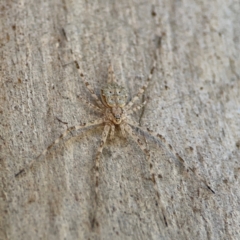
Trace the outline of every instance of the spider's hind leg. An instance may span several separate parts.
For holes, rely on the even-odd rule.
[[[99,119],[92,121],[87,122],[77,126],[73,126],[68,128],[51,144],[40,154],[34,159],[29,163],[22,169],[17,173],[16,172],[15,177],[18,177],[24,173],[25,173],[32,167],[35,162],[39,161],[41,157],[45,156],[50,149],[51,149],[63,139],[72,131],[82,129],[93,126],[102,124],[104,122],[102,118],[99,118]]]
[[[102,135],[99,147],[98,147],[96,156],[95,165],[95,199],[97,202],[98,194],[99,177],[99,165],[100,159],[102,152],[103,149],[111,127],[110,125],[106,124],[102,133]]]
[[[169,144],[163,136],[153,131],[148,128],[146,128],[139,126],[139,124],[131,120],[128,120],[128,124],[131,126],[141,130],[143,133],[148,134],[155,139],[160,142],[161,147],[163,148],[172,155],[172,157],[178,161],[188,172],[189,169],[191,173],[194,174],[195,178],[204,184],[208,190],[215,194],[215,192],[203,177],[198,174],[198,176],[194,171],[187,163],[179,154],[173,147],[173,146]]]
[[[92,228],[94,228],[98,226],[98,223],[96,219],[96,213],[98,201],[98,196],[99,178],[99,167],[100,159],[102,152],[103,149],[107,138],[110,131],[111,127],[110,125],[106,124],[102,133],[102,135],[99,147],[98,146],[95,162],[95,190],[94,194],[95,194],[94,198],[94,202],[93,215],[91,218],[91,222]]]
[[[124,129],[137,144],[145,155],[146,157],[146,159],[149,164],[149,168],[151,177],[151,181],[153,182],[155,192],[156,192],[157,197],[156,202],[156,206],[160,207],[163,215],[163,220],[166,226],[168,226],[168,223],[167,223],[165,210],[161,201],[161,198],[159,190],[157,186],[156,178],[155,174],[153,170],[153,163],[150,156],[150,152],[148,148],[147,142],[146,143],[147,146],[145,147],[144,148],[144,144],[129,125],[126,122],[124,125]]]

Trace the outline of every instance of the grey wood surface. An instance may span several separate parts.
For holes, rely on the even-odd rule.
[[[0,95],[0,239],[104,239],[240,239],[240,179],[240,152],[240,6],[239,1],[198,0],[128,1],[118,0],[85,1],[81,0],[63,1],[52,0],[46,1],[4,1],[0,3],[1,22],[0,27],[1,80]],[[184,160],[186,167],[154,138],[145,134],[154,163],[153,169],[157,176],[157,185],[163,209],[155,204],[156,193],[150,178],[149,167],[142,152],[130,138],[124,139],[118,130],[113,141],[108,140],[102,155],[100,166],[99,200],[94,211],[94,161],[102,130],[102,126],[70,134],[65,140],[52,149],[23,176],[16,178],[15,174],[45,150],[67,127],[100,117],[79,100],[81,96],[93,102],[73,62],[73,54],[77,59],[81,68],[88,76],[97,93],[106,82],[108,65],[111,61],[119,83],[127,88],[130,99],[145,82],[151,68],[154,54],[157,50],[158,59],[156,71],[144,97],[148,102],[141,112],[133,115],[134,120],[164,136]],[[201,180],[200,176],[216,193],[211,192]],[[158,41],[161,49],[155,50]],[[93,216],[98,223],[93,226]]]

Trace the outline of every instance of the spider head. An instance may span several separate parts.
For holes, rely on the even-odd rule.
[[[128,97],[127,92],[125,88],[115,83],[112,83],[105,86],[101,91],[101,97],[104,104],[109,107],[123,107],[126,105],[127,97]]]

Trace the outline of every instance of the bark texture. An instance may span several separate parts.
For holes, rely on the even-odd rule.
[[[112,0],[86,1],[80,0],[64,1],[51,0],[47,1],[22,0],[18,1],[1,1],[0,48],[1,59],[0,100],[0,239],[69,239],[192,239],[240,239],[240,152],[240,6],[239,1],[201,0],[197,1],[151,0],[136,1]],[[153,170],[157,176],[157,186],[162,206],[155,204],[156,193],[151,178],[148,164],[142,152],[130,138],[124,139],[117,130],[113,141],[108,140],[102,155],[100,165],[99,200],[94,210],[94,162],[103,127],[92,128],[71,134],[62,142],[52,149],[23,176],[16,179],[15,174],[48,147],[67,127],[99,117],[78,99],[79,95],[94,103],[73,63],[73,55],[77,58],[80,67],[89,77],[89,81],[97,91],[106,83],[108,64],[112,63],[119,83],[127,87],[130,99],[145,82],[152,65],[155,52],[158,56],[157,66],[152,80],[143,97],[149,99],[143,110],[133,116],[134,120],[165,137],[182,158],[188,168],[183,166],[178,159],[149,134],[145,136],[150,147],[150,152],[154,162]],[[213,189],[214,193],[207,188],[200,177]]]

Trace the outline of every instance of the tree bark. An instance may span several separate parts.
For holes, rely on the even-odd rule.
[[[0,156],[1,178],[0,201],[0,239],[147,239],[240,239],[240,208],[239,174],[240,144],[240,6],[238,1],[170,1],[123,1],[83,1],[79,0],[65,1],[23,1],[1,1],[1,33],[0,37],[1,55]],[[157,57],[157,63],[152,80],[139,102],[147,99],[147,103],[142,110],[132,116],[142,127],[152,129],[152,133],[135,132],[147,141],[154,164],[152,168],[157,177],[156,190],[151,179],[150,168],[143,152],[130,137],[124,138],[117,129],[113,140],[107,140],[100,160],[98,201],[94,197],[95,182],[94,164],[97,150],[101,140],[102,126],[72,133],[65,139],[51,149],[22,176],[14,176],[32,161],[64,132],[69,127],[101,117],[79,100],[79,95],[94,104],[93,99],[87,90],[74,62],[75,57],[82,71],[87,74],[89,83],[95,88],[98,95],[102,86],[106,85],[108,65],[112,63],[118,83],[127,88],[130,100],[145,83],[152,67],[155,53]],[[157,134],[163,135],[167,142],[164,146]],[[175,150],[169,151],[168,143]],[[156,203],[158,193],[161,199]]]

